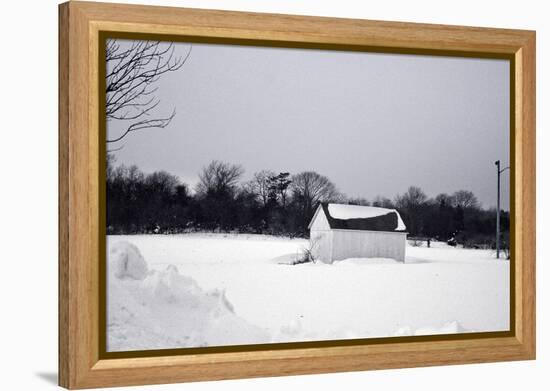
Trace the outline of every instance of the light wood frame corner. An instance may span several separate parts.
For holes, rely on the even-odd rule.
[[[535,32],[529,31],[266,14],[112,4],[71,1],[59,7],[59,384],[69,389],[299,374],[530,359],[535,359],[535,39]],[[513,328],[508,336],[467,339],[416,340],[358,345],[318,347],[145,357],[106,359],[100,358],[99,341],[99,245],[98,197],[101,148],[98,136],[99,123],[98,76],[99,37],[101,31],[163,34],[169,37],[184,36],[328,47],[338,45],[365,50],[435,54],[446,53],[479,57],[494,56],[510,59],[515,66],[511,80],[515,111],[511,115],[514,138],[512,158],[515,169],[512,185],[515,224],[512,233],[514,319]]]

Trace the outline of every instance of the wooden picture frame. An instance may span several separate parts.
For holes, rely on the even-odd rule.
[[[535,355],[535,33],[531,31],[266,14],[81,2],[70,2],[59,5],[59,385],[71,389],[302,374],[533,359]],[[440,337],[404,337],[388,339],[374,339],[367,343],[317,344],[285,346],[255,345],[248,349],[228,351],[219,350],[202,352],[196,349],[189,354],[156,354],[145,357],[133,356],[105,357],[100,346],[102,339],[100,302],[106,299],[100,276],[104,271],[99,262],[102,247],[100,207],[101,171],[104,167],[104,149],[99,138],[101,98],[99,88],[100,38],[105,31],[123,34],[159,34],[169,38],[192,37],[206,41],[232,41],[269,46],[313,47],[382,52],[508,58],[511,62],[511,98],[513,102],[511,118],[513,172],[511,194],[513,208],[511,281],[512,329],[504,333],[482,333],[458,338]]]

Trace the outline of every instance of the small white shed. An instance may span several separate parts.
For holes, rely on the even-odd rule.
[[[328,203],[321,203],[317,209],[309,225],[311,246],[313,257],[326,263],[349,258],[391,258],[401,262],[405,261],[406,227],[397,211],[393,209],[365,206]]]

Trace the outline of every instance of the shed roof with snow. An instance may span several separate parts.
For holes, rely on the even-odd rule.
[[[317,209],[308,227],[310,230],[319,213],[324,213],[330,229],[368,231],[401,232],[406,232],[406,227],[398,211],[394,209],[367,206],[327,203],[321,203]]]
[[[393,209],[366,206],[326,203],[321,203],[317,209],[308,227],[310,231],[311,252],[314,258],[327,263],[350,258],[391,258],[401,262],[405,261],[406,234],[406,227],[397,211]]]

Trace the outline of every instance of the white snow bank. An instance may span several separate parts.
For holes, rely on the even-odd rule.
[[[284,257],[291,259],[309,245],[307,240],[278,238],[256,235],[187,234],[183,235],[147,235],[107,236],[108,249],[123,241],[137,245],[150,270],[144,280],[114,279],[109,287],[108,332],[109,350],[141,349],[226,344],[222,338],[227,334],[229,343],[267,343],[393,336],[397,331],[411,335],[441,329],[455,319],[467,330],[476,332],[509,330],[509,261],[496,260],[492,251],[463,249],[440,243],[431,247],[408,247],[406,263],[358,259],[336,262],[330,265],[319,262],[292,266],[281,264]],[[159,273],[156,284],[167,283],[173,278],[172,287],[183,285],[190,291],[188,305],[180,304],[177,293],[171,300],[172,288],[157,287],[160,309],[155,312],[153,288],[151,273]],[[179,278],[168,277],[167,268],[172,264],[177,265]],[[216,319],[214,308],[220,308],[223,315]],[[234,311],[225,308],[226,296]],[[198,308],[193,308],[189,302],[196,298]]]
[[[390,337],[435,335],[465,333],[474,332],[465,328],[457,321],[446,322],[438,328],[437,326],[431,327],[428,326],[417,328],[406,326],[401,327],[392,333],[378,335],[374,333],[370,333],[364,329],[357,329],[348,327],[337,329],[308,330],[304,325],[301,319],[296,319],[282,326],[279,331],[274,334],[273,339],[274,342],[293,342],[312,341],[335,340]]]
[[[329,213],[333,218],[343,220],[363,218],[371,218],[380,216],[395,212],[398,218],[398,226],[395,230],[405,230],[406,226],[402,220],[400,215],[395,209],[391,209],[378,207],[355,205],[341,204],[329,204],[328,207]]]
[[[147,265],[137,247],[127,242],[121,242],[111,248],[109,257],[107,323],[108,331],[107,351],[120,351],[212,346],[267,342],[271,339],[262,329],[251,325],[234,313],[233,307],[226,297],[224,291],[218,290],[207,292],[201,289],[194,279],[180,274],[176,266],[170,265],[161,271],[154,270],[147,272]]]
[[[382,264],[393,265],[401,264],[403,263],[390,258],[348,258],[346,259],[334,262],[333,265],[384,265]]]
[[[147,264],[136,246],[126,241],[122,241],[114,244],[110,248],[108,257],[109,263],[109,271],[117,278],[129,278],[137,280],[143,280],[147,274]]]
[[[471,332],[471,331],[464,328],[459,322],[455,320],[444,324],[440,327],[422,327],[417,329],[413,329],[409,326],[405,326],[400,328],[395,332],[394,336],[430,335],[443,334],[454,334],[458,333]]]

